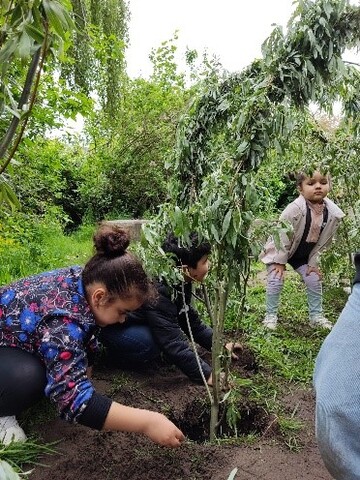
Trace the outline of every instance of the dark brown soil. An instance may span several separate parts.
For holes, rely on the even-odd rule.
[[[41,459],[47,466],[36,466],[29,478],[33,480],[213,480],[227,480],[232,470],[237,467],[236,480],[331,480],[330,476],[324,468],[316,446],[313,430],[314,400],[311,392],[297,389],[279,399],[287,412],[304,423],[304,428],[296,436],[296,442],[282,436],[275,416],[269,415],[263,407],[244,402],[238,407],[241,411],[241,420],[238,425],[239,438],[235,439],[229,432],[223,431],[231,440],[222,440],[219,445],[206,444],[208,417],[205,388],[192,383],[178,370],[168,365],[163,364],[140,372],[127,372],[98,366],[94,374],[94,382],[99,392],[105,393],[124,404],[161,411],[174,421],[186,433],[188,440],[178,449],[172,450],[157,446],[143,436],[132,434],[109,432],[99,432],[80,426],[74,426],[56,419],[35,428],[35,432],[46,442],[61,440],[56,447],[58,453]],[[240,372],[242,377],[251,376],[257,368],[249,352],[244,351],[241,360],[234,367]],[[250,433],[256,433],[251,444],[243,438]]]

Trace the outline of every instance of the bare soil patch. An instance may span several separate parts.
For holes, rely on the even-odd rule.
[[[105,393],[123,404],[165,412],[186,434],[188,439],[179,449],[171,450],[154,445],[151,441],[140,435],[110,432],[99,432],[80,426],[74,426],[58,419],[34,427],[35,431],[45,442],[60,441],[56,447],[58,454],[42,458],[46,466],[37,466],[30,476],[30,480],[176,480],[226,480],[233,469],[238,468],[236,480],[262,479],[271,480],[331,480],[320,458],[314,436],[314,399],[311,391],[297,389],[283,396],[279,401],[289,413],[295,412],[296,418],[302,421],[304,426],[297,439],[300,451],[291,451],[281,435],[275,418],[267,413],[263,406],[247,402],[245,397],[239,407],[242,414],[238,426],[239,439],[234,438],[225,423],[223,434],[230,439],[221,441],[220,446],[207,443],[209,414],[206,403],[206,393],[204,387],[195,385],[176,369],[166,363],[135,372],[129,372],[97,366],[94,377],[94,382],[99,392]],[[244,350],[240,360],[233,366],[244,376],[251,376],[256,369],[256,364],[250,352]],[[250,445],[243,436],[255,432],[255,438]]]

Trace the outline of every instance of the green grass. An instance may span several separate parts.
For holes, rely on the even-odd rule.
[[[286,445],[295,452],[301,448],[301,444],[298,439],[298,434],[304,426],[296,416],[296,411],[289,415],[286,409],[281,403],[282,396],[296,386],[305,389],[311,389],[315,360],[322,343],[329,331],[322,329],[314,329],[309,324],[305,287],[297,274],[288,272],[280,302],[278,328],[274,331],[270,331],[261,326],[265,313],[266,287],[264,281],[252,282],[248,289],[244,316],[239,321],[238,310],[238,302],[235,296],[230,299],[226,323],[226,330],[235,336],[235,340],[239,340],[247,345],[255,356],[258,368],[257,373],[251,376],[252,384],[245,389],[249,400],[263,406],[268,412],[276,415],[280,432]],[[347,296],[341,288],[324,286],[324,313],[334,324],[347,300]],[[244,393],[244,389],[236,389],[240,398]]]
[[[92,235],[96,227],[92,225],[83,227],[78,231],[71,235],[64,235],[56,229],[49,228],[45,232],[40,229],[36,245],[22,244],[14,240],[8,240],[0,248],[2,260],[0,275],[0,285],[5,285],[17,279],[45,271],[77,264],[84,264],[90,257],[92,253]]]
[[[274,331],[267,330],[261,325],[265,314],[265,285],[256,285],[248,289],[246,311],[239,325],[242,337],[256,356],[259,367],[270,375],[289,382],[299,382],[305,385],[310,385],[312,377],[314,362],[320,347],[328,331],[323,329],[315,329],[309,326],[307,304],[305,290],[297,275],[289,275],[285,283],[280,303],[278,328]],[[325,312],[331,321],[335,321],[346,301],[346,295],[340,288],[333,288],[325,291],[324,300]],[[227,328],[231,332],[237,321],[231,324],[231,312],[228,313]]]
[[[41,272],[50,269],[69,266],[76,264],[85,264],[92,254],[92,235],[96,227],[92,226],[86,226],[70,236],[66,235],[50,235],[45,239],[42,247],[42,251],[38,258],[37,270]]]
[[[39,441],[34,439],[29,439],[25,442],[12,442],[8,445],[0,444],[0,461],[5,461],[13,468],[15,472],[23,474],[25,473],[23,469],[24,465],[28,468],[31,466],[42,465],[44,464],[39,462],[39,458],[43,459],[44,456],[57,453],[54,447],[56,443],[44,444],[39,443]]]

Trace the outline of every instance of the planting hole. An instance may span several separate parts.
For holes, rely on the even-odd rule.
[[[271,432],[275,433],[274,428],[277,424],[272,416],[267,413],[265,409],[253,404],[241,404],[236,407],[238,414],[235,418],[232,414],[232,425],[228,424],[226,412],[221,412],[221,420],[217,435],[218,438],[230,438],[244,436],[250,434],[262,435],[266,433],[267,437]],[[210,406],[206,403],[197,399],[189,403],[181,414],[177,413],[172,416],[171,420],[182,430],[186,437],[195,442],[202,443],[209,440],[210,434],[209,425],[210,427]]]

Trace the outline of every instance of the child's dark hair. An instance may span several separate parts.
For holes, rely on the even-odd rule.
[[[162,247],[165,252],[173,254],[176,258],[176,262],[178,266],[186,265],[192,268],[196,268],[199,260],[205,255],[209,255],[211,251],[211,246],[209,242],[205,241],[200,242],[199,237],[197,233],[190,233],[190,245],[182,244],[178,238],[172,233],[169,233]]]
[[[129,245],[130,241],[128,233],[115,224],[101,223],[93,238],[95,251],[96,252],[93,256],[85,265],[82,276],[84,287],[98,282],[104,284],[110,296],[125,298],[129,298],[134,296],[143,301],[147,300],[152,301],[155,296],[155,291],[138,258],[126,250]]]

